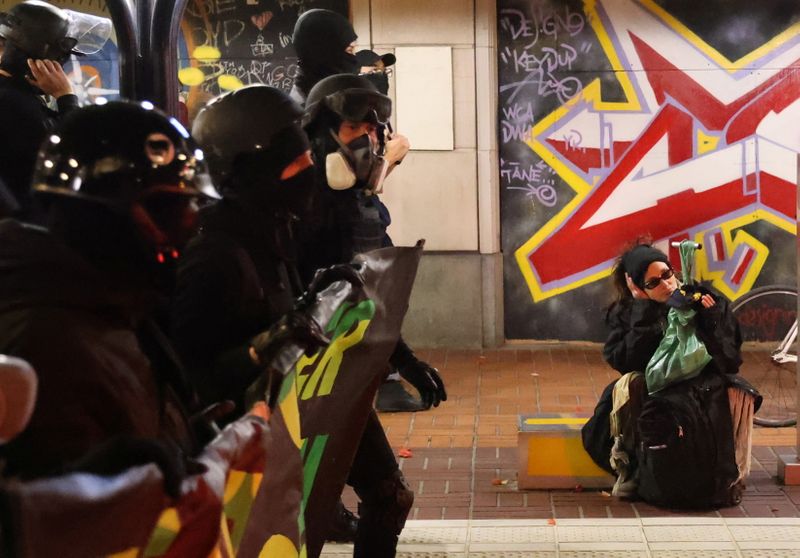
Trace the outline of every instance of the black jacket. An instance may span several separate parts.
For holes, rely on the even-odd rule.
[[[30,85],[19,79],[0,75],[0,129],[2,133],[0,141],[0,180],[15,197],[20,207],[18,215],[26,219],[31,217],[34,205],[30,193],[32,176],[39,149],[43,141],[55,126],[59,118],[78,107],[78,98],[74,95],[64,95],[57,100],[58,112],[48,109],[43,100]]]
[[[0,450],[7,463],[6,473],[30,478],[55,472],[114,437],[169,438],[179,443],[187,452],[194,449],[182,404],[165,378],[177,375],[175,371],[162,369],[157,373],[151,362],[165,363],[170,359],[159,354],[146,355],[144,348],[159,345],[145,328],[151,297],[140,288],[122,285],[119,280],[104,275],[58,239],[43,229],[7,219],[0,222],[0,353],[21,357],[32,364],[39,380],[37,402],[29,425],[19,436]]]
[[[644,371],[663,337],[667,321],[668,306],[654,301],[626,298],[611,307],[606,318],[610,331],[603,350],[604,357],[611,367],[624,374],[633,371]],[[698,336],[705,345],[712,359],[709,365],[726,374],[737,374],[742,361],[740,351],[742,340],[738,324],[730,309],[730,304],[725,297],[704,287],[698,287],[701,292],[712,294],[717,304],[707,309],[697,304],[696,329]]]
[[[301,294],[301,287],[295,266],[288,224],[255,209],[227,199],[203,210],[201,232],[192,240],[181,258],[172,315],[172,336],[204,403],[208,404],[225,399],[234,400],[242,413],[244,393],[261,371],[249,358],[250,339],[270,327],[281,317],[293,309],[295,298]]]

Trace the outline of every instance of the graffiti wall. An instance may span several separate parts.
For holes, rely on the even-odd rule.
[[[290,91],[297,73],[297,58],[292,46],[292,33],[299,13],[314,8],[327,8],[349,16],[349,0],[188,0],[181,26],[182,36],[179,42],[179,80],[182,86],[182,94],[191,117],[212,97],[226,91],[253,84],[264,84]]]
[[[647,234],[666,252],[670,241],[691,237],[704,245],[695,265],[700,276],[733,300],[759,285],[796,283],[795,251],[797,162],[800,138],[800,4],[792,0],[765,3],[738,0],[498,0],[500,104],[499,113],[502,242],[505,259],[505,328],[507,338],[604,340],[603,314],[613,297],[609,276],[615,259],[626,243]]]

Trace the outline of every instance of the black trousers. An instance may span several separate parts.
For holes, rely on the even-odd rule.
[[[370,413],[366,426],[352,464],[347,482],[354,490],[360,499],[359,512],[360,516],[353,557],[391,558],[395,556],[398,537],[413,503],[413,493],[404,481],[392,449],[387,439],[374,408]]]

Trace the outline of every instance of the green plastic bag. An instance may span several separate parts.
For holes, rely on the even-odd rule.
[[[646,367],[645,378],[649,394],[653,394],[672,384],[697,376],[711,359],[705,346],[696,334],[695,318],[696,312],[693,308],[670,308],[667,317],[667,325],[664,337]],[[685,283],[690,284],[693,257],[696,245],[690,242],[682,242],[680,248],[683,278]]]
[[[668,324],[663,338],[645,370],[645,378],[648,390],[651,395],[660,390],[674,383],[696,377],[711,359],[703,343],[696,335],[694,320],[696,313],[694,309],[679,310],[671,307],[667,317]]]

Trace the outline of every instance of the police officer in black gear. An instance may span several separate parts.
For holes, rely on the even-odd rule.
[[[39,0],[28,0],[14,6],[6,13],[0,14],[0,36],[6,41],[0,64],[0,127],[4,139],[0,140],[0,177],[15,197],[17,207],[13,214],[25,218],[35,217],[30,185],[38,147],[55,125],[58,117],[78,107],[78,101],[61,66],[74,51],[77,40],[68,36],[70,22],[66,11]],[[54,96],[58,105],[58,112],[49,109],[42,100],[41,94]],[[5,215],[11,214],[10,207],[6,205]]]
[[[391,113],[391,100],[377,91],[374,85],[363,77],[343,74],[326,78],[316,85],[309,95],[303,122],[311,140],[314,157],[317,164],[317,186],[315,210],[310,232],[304,243],[305,270],[350,260],[354,255],[386,246],[388,238],[380,210],[381,205],[376,196],[389,169],[397,162],[389,145],[392,140],[383,135],[381,128],[387,124]],[[401,338],[389,363],[419,392],[424,410],[447,399],[446,390],[437,370],[418,358]]]
[[[222,96],[209,104],[198,116],[192,129],[206,152],[212,170],[223,190],[224,200],[204,211],[201,234],[193,240],[180,270],[173,323],[179,348],[201,373],[197,380],[205,397],[236,397],[262,370],[250,360],[252,339],[287,314],[297,315],[293,304],[304,286],[296,269],[293,223],[306,217],[315,184],[309,146],[297,120],[303,111],[281,91],[264,86],[250,86]],[[356,540],[356,556],[393,556],[399,530],[398,522],[407,515],[414,495],[406,487],[382,428],[373,412],[369,420],[348,480],[363,502]]]
[[[318,326],[299,309],[295,312],[295,299],[304,291],[295,265],[294,224],[306,212],[313,189],[312,163],[307,139],[296,121],[301,114],[300,108],[279,89],[258,85],[243,88],[216,98],[200,112],[194,122],[193,132],[206,154],[212,174],[222,190],[224,199],[201,212],[201,232],[190,244],[178,272],[178,282],[172,315],[173,338],[190,369],[204,404],[227,398],[236,402],[239,416],[245,412],[245,392],[261,374],[283,342],[292,337],[311,348],[327,342]]]
[[[131,442],[140,438],[168,441],[161,449],[179,447],[187,455],[199,449],[187,417],[187,408],[194,408],[193,392],[169,343],[152,318],[160,288],[169,284],[172,267],[188,237],[193,233],[198,200],[217,196],[198,150],[185,130],[147,104],[117,102],[76,110],[45,140],[35,169],[33,189],[43,199],[49,230],[7,219],[0,221],[0,352],[30,361],[39,378],[38,400],[28,427],[0,451],[7,464],[4,473],[29,478],[62,471],[103,446],[126,447],[132,463],[152,458],[154,445]],[[104,465],[92,460],[101,470],[118,467],[119,451],[104,454],[117,461]],[[129,441],[115,446],[117,439]]]
[[[357,36],[350,22],[342,15],[332,11],[323,9],[313,9],[303,13],[297,20],[293,34],[293,44],[298,57],[299,71],[290,96],[302,106],[311,90],[320,80],[332,75],[343,73],[358,74],[360,69],[359,63],[354,54],[354,46]]]

